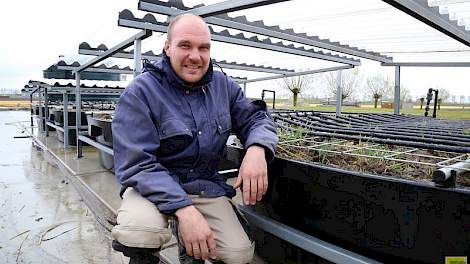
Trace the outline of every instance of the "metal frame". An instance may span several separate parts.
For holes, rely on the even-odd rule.
[[[399,113],[400,115],[401,94],[401,87],[400,66],[395,66],[395,84],[394,89],[394,114],[398,115]]]
[[[242,82],[241,83],[245,84],[247,83],[264,81],[278,79],[288,77],[292,77],[302,75],[307,75],[332,71],[334,71],[348,69],[354,68],[354,66],[350,65],[346,65],[348,66],[342,66],[326,68],[313,70],[309,70],[300,72],[296,72],[282,75],[271,76],[267,77],[263,77],[254,79],[250,79]]]
[[[118,69],[110,67],[91,67],[84,70],[84,71],[88,72],[97,73],[108,73],[127,74],[133,74],[135,70],[122,68]],[[57,69],[60,70],[69,70],[74,71],[79,67],[73,66],[68,65],[66,66],[57,66]]]
[[[391,63],[383,63],[380,65],[385,66],[396,66],[417,67],[470,67],[470,62],[395,62]]]
[[[220,32],[216,32],[209,26],[212,40],[233,44],[262,49],[280,52],[317,59],[325,60],[349,65],[360,66],[360,60],[355,59],[342,56],[325,53],[321,51],[308,50],[304,48],[295,48],[294,45],[283,45],[281,42],[277,43],[273,43],[269,38],[261,41],[257,37],[249,38],[245,38],[242,34],[232,35],[226,30]],[[130,10],[125,10],[120,13],[118,23],[119,26],[140,29],[148,29],[157,32],[166,33],[167,29],[168,23],[159,22],[148,20],[136,19]]]
[[[428,7],[428,0],[381,0],[404,12],[413,17],[434,28],[456,40],[470,47],[470,34],[465,30],[465,26],[458,25],[458,21],[454,21],[450,20],[449,15],[439,14],[439,7]]]
[[[81,123],[80,125],[81,117],[81,105],[80,82],[80,73],[88,68],[125,49],[131,46],[136,43],[136,40],[142,40],[151,36],[152,32],[148,30],[143,30],[138,33],[123,41],[117,45],[110,49],[109,49],[98,56],[92,59],[86,63],[78,67],[73,71],[76,77],[76,85],[75,94],[76,110],[77,144],[77,158],[82,158],[82,141],[84,142],[88,139],[84,136],[80,132]],[[135,58],[135,69],[139,69],[141,62]],[[140,53],[140,49],[138,52]]]
[[[306,45],[312,46],[368,59],[381,62],[392,62],[393,58],[373,52],[370,52],[346,45],[337,44],[325,39],[321,39],[316,36],[309,36],[305,34],[294,33],[292,29],[283,30],[278,26],[266,26],[263,21],[257,21],[256,23],[248,21],[245,16],[232,18],[225,14],[214,17],[205,17],[204,20],[209,24],[225,27],[281,39]],[[183,13],[188,12],[194,13],[202,7],[194,9],[190,9],[184,6],[185,3],[173,1],[168,2],[154,1],[148,2],[145,0],[140,0],[138,6],[139,10],[147,11],[164,15],[172,16]],[[175,8],[181,8],[179,10]]]
[[[228,62],[224,60],[223,61],[219,61],[212,59],[212,62],[224,68],[231,69],[259,72],[278,74],[286,74],[294,72],[294,70],[262,66],[251,64],[232,62]],[[79,50],[79,54],[88,55],[98,55],[102,54],[103,50],[99,50],[96,48],[85,48],[80,45]],[[119,58],[134,59],[133,53],[127,52],[120,52],[113,55],[114,58]],[[151,52],[146,52],[142,54],[142,59],[156,60],[162,57],[160,55],[155,55],[152,51],[152,55],[147,55]]]
[[[287,1],[290,0],[232,0],[230,1],[225,1],[220,3],[212,4],[212,5],[195,8],[186,12],[188,12],[204,17],[212,16],[225,13],[233,12],[245,9],[252,8],[265,5]]]

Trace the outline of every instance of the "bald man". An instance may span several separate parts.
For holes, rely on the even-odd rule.
[[[250,263],[254,253],[254,245],[245,229],[244,217],[238,212],[231,199],[235,194],[235,189],[243,185],[243,200],[245,204],[255,204],[266,193],[268,185],[267,164],[274,156],[274,150],[278,140],[275,126],[267,111],[264,103],[249,101],[235,82],[224,74],[213,69],[210,57],[211,41],[209,28],[200,17],[190,14],[175,16],[169,25],[162,59],[152,64],[145,64],[143,73],[135,78],[126,89],[119,100],[112,126],[115,168],[115,173],[121,185],[122,204],[118,211],[117,224],[112,231],[114,239],[113,247],[131,258],[130,263],[156,263],[159,249],[171,238],[171,232],[168,228],[168,216],[175,216],[179,224],[179,236],[184,246],[185,254],[197,260],[209,260],[235,264]],[[235,185],[228,185],[224,176],[216,172],[230,131],[236,133],[246,150]]]

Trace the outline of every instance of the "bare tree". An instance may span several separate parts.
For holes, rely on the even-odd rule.
[[[438,97],[443,101],[441,102],[446,102],[451,96],[450,92],[447,89],[443,88],[437,88],[438,90]]]
[[[366,83],[366,89],[369,95],[373,98],[374,102],[374,108],[377,108],[378,100],[385,96],[388,91],[390,90],[390,86],[392,86],[392,84],[390,80],[386,77],[380,74],[375,75],[375,76],[367,78]]]
[[[342,102],[348,98],[350,98],[353,94],[360,82],[360,76],[358,67],[350,70],[343,70],[342,73],[341,83],[340,85],[342,88],[342,93],[341,100]],[[323,75],[328,89],[332,95],[336,97],[337,89],[337,72],[328,72]]]
[[[401,85],[400,88],[400,102],[410,102],[413,100],[411,94],[410,89],[407,87],[403,85]],[[393,83],[391,81],[389,86],[387,90],[385,93],[386,96],[393,100],[394,99],[395,87]]]
[[[309,85],[313,80],[312,76],[306,75],[298,75],[300,76],[296,76],[283,78],[281,83],[280,84],[283,88],[288,89],[293,95],[293,107],[297,106],[298,99],[298,95],[309,87]]]
[[[400,90],[400,101],[403,102],[408,102],[412,101],[411,93],[409,88],[403,85],[401,85]]]

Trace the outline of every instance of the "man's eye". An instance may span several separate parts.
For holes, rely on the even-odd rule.
[[[189,44],[180,44],[180,47],[185,48],[189,48]]]

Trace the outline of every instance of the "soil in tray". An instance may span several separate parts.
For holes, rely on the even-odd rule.
[[[284,143],[281,134],[281,142],[277,147],[277,156],[285,158],[325,165],[338,168],[384,176],[399,178],[417,181],[432,181],[432,173],[439,167],[432,165],[445,160],[462,154],[439,151],[420,149],[411,149],[398,146],[382,145],[373,145],[362,142],[342,141],[338,143],[328,141],[327,139],[301,140]],[[466,172],[457,177],[457,184],[470,187],[470,172]],[[447,163],[444,165],[450,165],[453,163]]]

